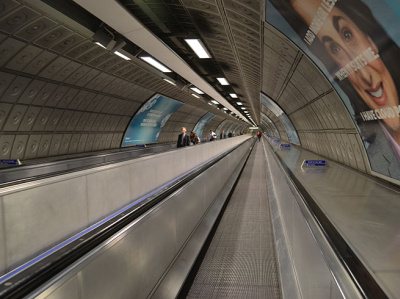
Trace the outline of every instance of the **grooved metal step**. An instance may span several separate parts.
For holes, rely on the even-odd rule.
[[[264,155],[262,148],[262,144],[257,142],[245,167],[219,225],[189,292],[187,298],[281,298],[277,266],[267,192]]]

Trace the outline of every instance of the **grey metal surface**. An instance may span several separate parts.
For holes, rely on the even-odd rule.
[[[347,271],[333,250],[297,189],[283,169],[268,143],[264,142],[265,157],[268,166],[266,170],[268,181],[268,194],[270,202],[276,247],[282,293],[284,299],[307,298],[363,298]]]
[[[210,181],[211,174],[205,173],[201,174],[196,180],[197,185],[206,186],[204,199],[206,207],[210,206],[205,215],[199,224],[167,273],[159,285],[150,296],[151,298],[164,299],[176,298],[182,286],[206,240],[222,208],[232,189],[249,153],[248,146],[244,146],[236,151],[229,154],[227,158],[230,163],[219,163],[216,168],[218,171],[218,177],[224,180],[220,183],[224,186],[217,198],[214,201],[214,195],[207,182]],[[240,164],[237,166],[238,160]],[[229,167],[230,164],[234,167]]]
[[[22,166],[2,167],[0,169],[0,184],[21,183],[20,179],[24,181],[31,179],[43,178],[45,176],[58,175],[62,172],[67,172],[76,171],[83,168],[98,167],[103,164],[120,162],[124,160],[136,159],[145,156],[168,151],[176,149],[176,143],[155,144],[145,148],[127,148],[116,150],[112,150],[88,154],[79,154],[67,156],[61,156],[30,161],[26,162],[24,161]],[[36,135],[31,135],[28,143],[32,143],[32,138]]]
[[[218,162],[214,167],[210,168],[147,212],[116,234],[34,292],[27,298],[74,298],[81,299],[95,298],[114,299],[141,298],[147,298],[151,293],[169,268],[197,225],[198,221],[214,200],[209,201],[210,193],[215,199],[224,186],[220,184],[212,193],[207,192],[208,182],[215,180],[217,175],[228,176],[230,171],[234,170],[250,147],[252,140],[248,139],[241,146]],[[220,168],[227,171],[218,172],[219,165],[229,163],[233,164],[232,168]],[[194,216],[189,217],[188,213]],[[75,298],[73,294],[77,294]]]
[[[267,193],[264,155],[262,145],[257,142],[227,207],[189,293],[187,298],[281,298],[281,293],[278,278],[278,272],[275,255],[275,251]]]
[[[306,150],[293,146],[289,151],[277,151],[278,156],[300,182],[327,217],[373,277],[390,298],[400,298],[400,277],[399,240],[400,191],[399,187],[387,184],[372,177],[353,170],[337,163],[328,160],[328,167],[322,170],[302,169],[300,164],[306,159],[325,159],[320,156]],[[275,142],[274,147],[279,146]]]
[[[0,274],[4,274],[18,266],[28,261],[82,230],[133,202],[141,197],[171,181],[188,171],[243,142],[251,137],[247,135],[227,139],[217,142],[210,142],[203,145],[193,146],[121,162],[83,170],[7,187],[0,190],[2,224],[0,234]],[[198,152],[204,152],[201,156]],[[175,167],[179,163],[180,167]]]

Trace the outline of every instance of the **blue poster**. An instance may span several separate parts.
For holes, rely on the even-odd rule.
[[[400,7],[397,0],[337,0],[333,1],[301,0],[292,1],[288,0],[266,0],[266,21],[275,27],[297,45],[320,69],[331,83],[347,108],[362,138],[369,160],[371,168],[374,172],[396,179],[400,181],[400,74],[399,70],[400,62]]]
[[[129,146],[137,144],[142,144],[153,143],[157,143],[162,129],[172,114],[183,104],[179,102],[158,94],[148,100],[140,109],[133,118],[124,136],[122,146]]]
[[[261,93],[261,103],[274,113],[276,115],[283,125],[286,131],[288,136],[289,142],[294,143],[300,145],[300,142],[295,129],[292,123],[285,113],[284,112],[273,100],[269,98],[265,95]]]
[[[201,137],[203,133],[204,128],[205,128],[211,119],[215,117],[215,115],[209,112],[203,116],[198,122],[195,127],[193,131],[197,134],[198,137]]]
[[[221,132],[224,126],[227,124],[228,120],[224,120],[218,127],[216,131],[217,138],[219,139],[220,137]],[[227,135],[226,131],[225,134],[226,135]]]
[[[279,140],[280,139],[280,135],[278,130],[276,126],[269,117],[265,114],[261,112],[261,116],[262,120],[267,126],[267,127],[275,133],[275,138],[276,136]],[[271,133],[273,132],[268,132]]]
[[[228,128],[226,131],[227,136],[229,133],[234,133],[233,128],[236,127],[237,123],[233,122]]]

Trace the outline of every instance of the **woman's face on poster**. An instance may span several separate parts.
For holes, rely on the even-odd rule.
[[[344,68],[366,50],[371,49],[375,54],[379,54],[375,43],[345,14],[339,9],[334,6],[319,31],[317,37],[322,43],[326,51],[333,61],[337,64],[339,68]],[[381,58],[376,58],[364,65],[356,71],[349,74],[347,78],[368,107],[372,110],[399,105],[398,93],[392,77]],[[310,25],[317,9],[322,1],[310,0],[292,0],[294,8],[307,24]],[[398,117],[384,119],[385,124],[393,130],[400,130],[400,121]]]

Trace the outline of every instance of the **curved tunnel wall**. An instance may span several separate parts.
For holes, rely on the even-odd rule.
[[[90,37],[93,33],[65,17],[60,21],[50,14],[17,1],[2,1],[0,8],[0,155],[2,159],[12,158],[28,159],[93,151],[120,147],[124,132],[134,114],[143,102],[156,93],[162,94],[185,104],[171,116],[160,135],[159,142],[168,142],[175,141],[183,125],[191,129],[206,111],[212,111],[219,123],[224,118],[236,120],[202,100],[196,99],[188,93],[166,82],[134,61],[127,61],[98,46],[91,41]]]
[[[338,95],[329,82],[309,58],[296,46],[271,25],[264,23],[264,43],[263,82],[262,91],[276,102],[285,112],[292,122],[298,134],[302,147],[316,153],[364,172],[370,172],[369,162],[359,134],[346,108]],[[288,141],[287,134],[283,126],[272,112],[262,106],[262,112],[268,116],[276,125],[282,140]]]

